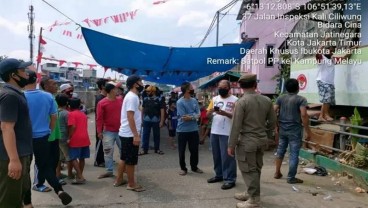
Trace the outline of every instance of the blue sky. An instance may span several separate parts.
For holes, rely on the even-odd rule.
[[[88,26],[82,22],[85,18],[94,19],[102,18],[125,12],[133,11],[138,9],[134,20],[129,20],[123,23],[115,23],[111,21],[98,27],[93,25],[92,29],[112,35],[136,41],[159,45],[182,47],[196,47],[205,34],[216,11],[232,0],[168,0],[165,4],[153,5],[156,0],[46,0],[52,5],[83,26]],[[35,32],[36,38],[34,42],[37,46],[38,35],[41,27],[47,28],[56,21],[65,22],[69,20],[46,4],[41,0],[0,0],[0,46],[0,55],[29,60],[28,19],[29,5],[33,4],[35,15]],[[54,27],[52,31],[44,30],[43,34],[46,41],[44,57],[52,57],[70,62],[80,62],[86,64],[96,64],[93,59],[84,41],[76,38],[80,31],[74,23],[69,25]],[[220,22],[219,44],[239,42],[239,23],[236,18],[241,2],[240,0]],[[202,46],[216,46],[215,29]],[[64,30],[73,32],[73,38],[63,35]],[[54,41],[72,48],[78,52],[69,49],[54,42]],[[102,68],[98,72],[98,76],[102,76]],[[38,47],[34,46],[35,55]]]

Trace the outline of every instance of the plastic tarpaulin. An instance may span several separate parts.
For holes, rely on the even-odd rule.
[[[220,81],[224,79],[229,81],[232,82],[237,82],[241,76],[242,75],[236,72],[229,71],[225,73],[213,78],[207,82],[198,87],[201,89],[207,89],[205,88],[216,86],[216,84]]]
[[[234,44],[218,47],[188,48],[172,47],[168,47],[142,43],[125,39],[119,38],[106,34],[82,27],[82,32],[87,45],[93,57],[98,64],[112,69],[126,75],[136,74],[142,76],[144,80],[160,83],[178,85],[185,81],[193,81],[216,72],[223,72],[229,70],[240,63],[241,59],[246,55],[245,51],[253,46],[253,42],[247,42],[240,44]]]

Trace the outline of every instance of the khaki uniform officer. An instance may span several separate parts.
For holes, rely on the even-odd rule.
[[[243,193],[239,193],[235,194],[235,198],[246,202],[237,203],[237,207],[243,208],[256,207],[260,207],[260,181],[261,171],[263,164],[263,150],[267,142],[267,138],[266,129],[274,129],[276,124],[276,115],[273,109],[273,105],[270,99],[255,92],[257,85],[257,79],[255,74],[245,74],[238,81],[245,94],[236,102],[232,124],[228,147],[228,154],[232,156],[235,154],[238,162],[238,166],[241,171],[244,181],[247,187],[247,191]]]

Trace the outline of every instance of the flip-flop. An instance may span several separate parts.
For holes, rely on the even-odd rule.
[[[44,185],[37,187],[37,185],[34,185],[32,189],[32,190],[40,192],[49,192],[53,190],[49,187]]]
[[[74,185],[78,185],[85,184],[86,183],[86,179],[74,179],[72,183]]]
[[[72,201],[72,197],[67,193],[63,191],[59,193],[58,196],[61,200],[63,205],[67,205]]]
[[[102,174],[98,176],[98,179],[106,178],[115,176],[112,174],[114,173],[108,172],[103,174]]]
[[[133,187],[127,186],[127,190],[130,190],[136,192],[141,192],[146,190],[141,186],[137,184],[135,187]]]
[[[326,121],[333,121],[335,120],[331,117],[327,116],[325,118]]]
[[[117,182],[112,185],[115,187],[117,187],[122,186],[128,183],[127,182],[126,180],[123,180],[119,183]]]
[[[326,122],[327,120],[322,117],[319,117],[318,120],[320,122]]]

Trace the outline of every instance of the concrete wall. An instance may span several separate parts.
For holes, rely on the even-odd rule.
[[[94,111],[95,106],[95,95],[97,95],[97,92],[95,91],[75,91],[75,93],[77,93],[79,97],[84,103],[85,104],[88,111]]]
[[[262,52],[261,49],[266,49],[268,45],[272,45],[277,49],[286,39],[274,34],[279,31],[283,33],[290,32],[297,22],[283,19],[275,19],[268,16],[263,19],[259,16],[266,15],[281,15],[290,10],[288,9],[276,9],[266,8],[276,4],[285,5],[284,0],[278,3],[273,0],[260,0],[260,4],[265,8],[255,10],[254,13],[248,13],[243,17],[240,29],[240,34],[245,32],[248,38],[259,38],[252,48],[260,53],[256,54],[248,54],[243,58],[241,66],[241,72],[248,72],[257,74],[257,78],[260,80],[258,87],[261,93],[266,94],[274,94],[275,92],[277,82],[271,79],[280,72],[278,71],[279,64],[276,63],[272,66],[266,66],[265,59],[266,61],[266,52]],[[296,0],[301,4],[305,3],[305,0]],[[274,58],[278,58],[278,55],[274,53]]]

